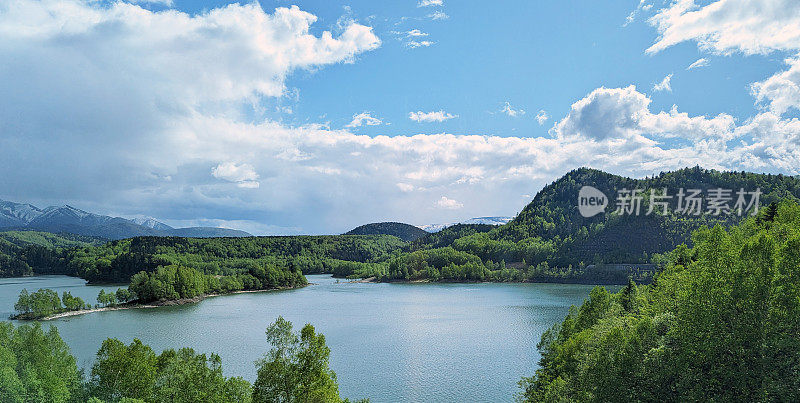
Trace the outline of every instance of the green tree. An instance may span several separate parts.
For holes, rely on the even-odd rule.
[[[116,298],[119,303],[126,303],[131,301],[135,299],[134,293],[133,295],[128,288],[119,288],[116,292]]]
[[[71,311],[75,311],[83,309],[87,306],[83,300],[79,297],[72,296],[70,292],[64,291],[62,294],[62,301],[64,306],[66,310]]]
[[[97,354],[97,358],[91,370],[91,390],[93,395],[104,400],[115,401],[124,398],[131,398],[149,400],[153,393],[157,372],[157,357],[151,348],[137,339],[127,346],[117,339],[107,339],[102,344]]]
[[[217,403],[240,402],[250,402],[252,390],[249,383],[241,378],[225,378],[222,373],[221,358],[213,353],[209,358],[204,354],[195,354],[192,349],[185,348],[177,351],[171,350],[164,351],[158,358],[158,375],[155,383],[154,394],[152,401],[159,402],[188,403],[200,402]]]
[[[329,367],[330,349],[326,346],[324,335],[315,333],[313,326],[306,324],[298,335],[292,331],[292,323],[280,317],[266,330],[267,340],[273,348],[257,363],[258,371],[257,379],[253,387],[252,401],[257,402],[340,402],[336,375]]]
[[[39,323],[14,327],[10,322],[0,322],[0,394],[3,402],[69,402],[78,399],[82,394],[81,374],[77,367],[75,360],[69,353],[69,348],[60,337],[56,328],[51,326],[46,333]]]

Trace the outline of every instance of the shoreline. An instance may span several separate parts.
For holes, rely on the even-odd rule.
[[[178,306],[198,303],[208,298],[250,293],[257,293],[290,290],[303,288],[314,283],[309,283],[305,285],[293,287],[286,287],[258,290],[243,290],[226,293],[216,293],[190,298],[186,298],[175,300],[169,300],[147,303],[127,303],[113,306],[61,312],[40,318],[25,318],[18,315],[11,315],[10,320],[29,321],[48,321],[63,318],[99,312],[123,310],[136,309],[150,309],[171,306]]]

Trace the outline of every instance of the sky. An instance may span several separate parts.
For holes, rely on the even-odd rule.
[[[124,217],[149,216],[176,227],[200,225],[241,229],[257,235],[341,233],[367,222],[398,221],[419,225],[452,222],[480,216],[514,216],[544,185],[583,165],[636,178],[689,166],[797,175],[800,167],[800,3],[794,0],[497,1],[448,0],[247,2],[184,0],[159,1],[7,0],[0,3],[0,199],[45,206],[67,204],[92,212]]]

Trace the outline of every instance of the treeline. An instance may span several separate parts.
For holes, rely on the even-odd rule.
[[[79,247],[86,247],[103,243],[101,239],[70,234],[55,234],[33,231],[5,231],[0,233],[0,277],[12,277],[27,276],[35,274],[44,274],[61,273],[65,271],[68,249]]]
[[[35,292],[31,293],[25,288],[20,292],[17,303],[13,306],[17,312],[17,315],[12,315],[12,319],[32,320],[40,319],[64,312],[77,311],[91,309],[92,305],[85,302],[82,298],[72,295],[69,291],[64,291],[60,298],[56,291],[49,289],[40,289]],[[137,300],[137,295],[126,288],[120,288],[115,292],[110,292],[106,293],[104,289],[99,292],[97,299],[98,304],[94,306],[96,308],[102,306],[114,306],[121,303],[126,303]]]
[[[666,269],[657,276],[651,285],[639,286],[631,283],[615,295],[602,288],[595,288],[581,307],[571,309],[564,321],[545,332],[538,347],[542,357],[535,375],[520,382],[524,401],[800,401],[800,289],[800,205],[793,201],[786,201],[762,211],[755,217],[727,230],[720,226],[699,229],[692,234],[693,247],[679,246],[666,256]]]
[[[142,237],[113,241],[98,247],[74,249],[69,252],[67,267],[68,273],[84,278],[91,282],[127,282],[135,274],[141,271],[151,272],[160,266],[178,265],[191,268],[208,275],[223,275],[250,274],[257,270],[269,268],[285,272],[284,277],[297,271],[308,274],[328,271],[329,266],[338,260],[364,262],[374,261],[406,244],[396,237],[388,236],[286,236],[282,237],[213,238]]]
[[[56,327],[52,326],[46,331],[38,324],[15,327],[10,322],[0,322],[0,399],[5,403],[44,402],[91,402],[157,403],[164,402],[183,403],[208,402],[212,403],[245,402],[347,402],[340,397],[335,373],[329,367],[330,350],[326,345],[324,335],[315,332],[314,326],[306,325],[299,333],[293,331],[291,323],[279,317],[277,321],[267,328],[267,341],[272,349],[256,364],[257,378],[253,385],[241,377],[224,377],[220,356],[200,354],[188,347],[178,350],[168,349],[158,354],[150,347],[137,340],[127,345],[116,339],[107,339],[102,343],[88,377],[78,367],[66,344],[59,335]]]
[[[580,265],[576,267],[551,267],[546,261],[533,266],[524,262],[507,265],[505,261],[495,262],[491,260],[483,261],[476,255],[450,247],[443,248],[427,249],[396,255],[380,263],[360,263],[348,262],[339,267],[340,271],[333,273],[340,276],[354,278],[374,278],[379,281],[415,281],[420,280],[433,281],[472,282],[540,282],[602,284],[624,284],[630,279],[640,282],[650,282],[656,269],[653,265]]]
[[[115,306],[119,304],[161,302],[200,298],[213,294],[221,294],[249,290],[255,291],[298,287],[307,285],[307,280],[299,270],[291,271],[281,270],[274,267],[255,267],[247,273],[218,276],[204,274],[191,268],[177,265],[160,266],[153,272],[142,271],[134,275],[128,288],[120,288],[113,292],[106,293],[104,289],[99,292],[95,308],[101,307]],[[40,289],[32,294],[23,288],[14,307],[18,313],[12,318],[28,320],[45,318],[63,312],[90,309],[91,305],[65,291],[61,298],[52,289]]]
[[[207,275],[189,267],[177,265],[170,265],[157,268],[154,272],[142,271],[133,276],[129,287],[130,293],[136,296],[139,302],[144,303],[156,301],[165,301],[201,297],[209,294],[228,293],[246,290],[264,290],[282,288],[291,288],[306,285],[307,281],[300,270],[289,271],[280,269],[273,266],[263,267],[253,267],[248,272],[223,276]]]

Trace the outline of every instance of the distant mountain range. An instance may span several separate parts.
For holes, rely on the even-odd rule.
[[[491,217],[478,217],[458,222],[439,224],[431,224],[419,226],[422,229],[428,232],[433,233],[440,231],[448,227],[458,224],[476,224],[497,225],[497,226],[506,224],[513,219],[513,217],[501,216],[493,216]]]
[[[41,209],[33,205],[0,200],[0,230],[19,229],[34,230],[55,233],[67,233],[112,239],[120,239],[138,236],[172,236],[195,237],[237,237],[252,236],[248,233],[238,230],[210,227],[173,228],[150,217],[129,219],[108,216],[91,213],[67,205],[61,206],[53,206]]]

